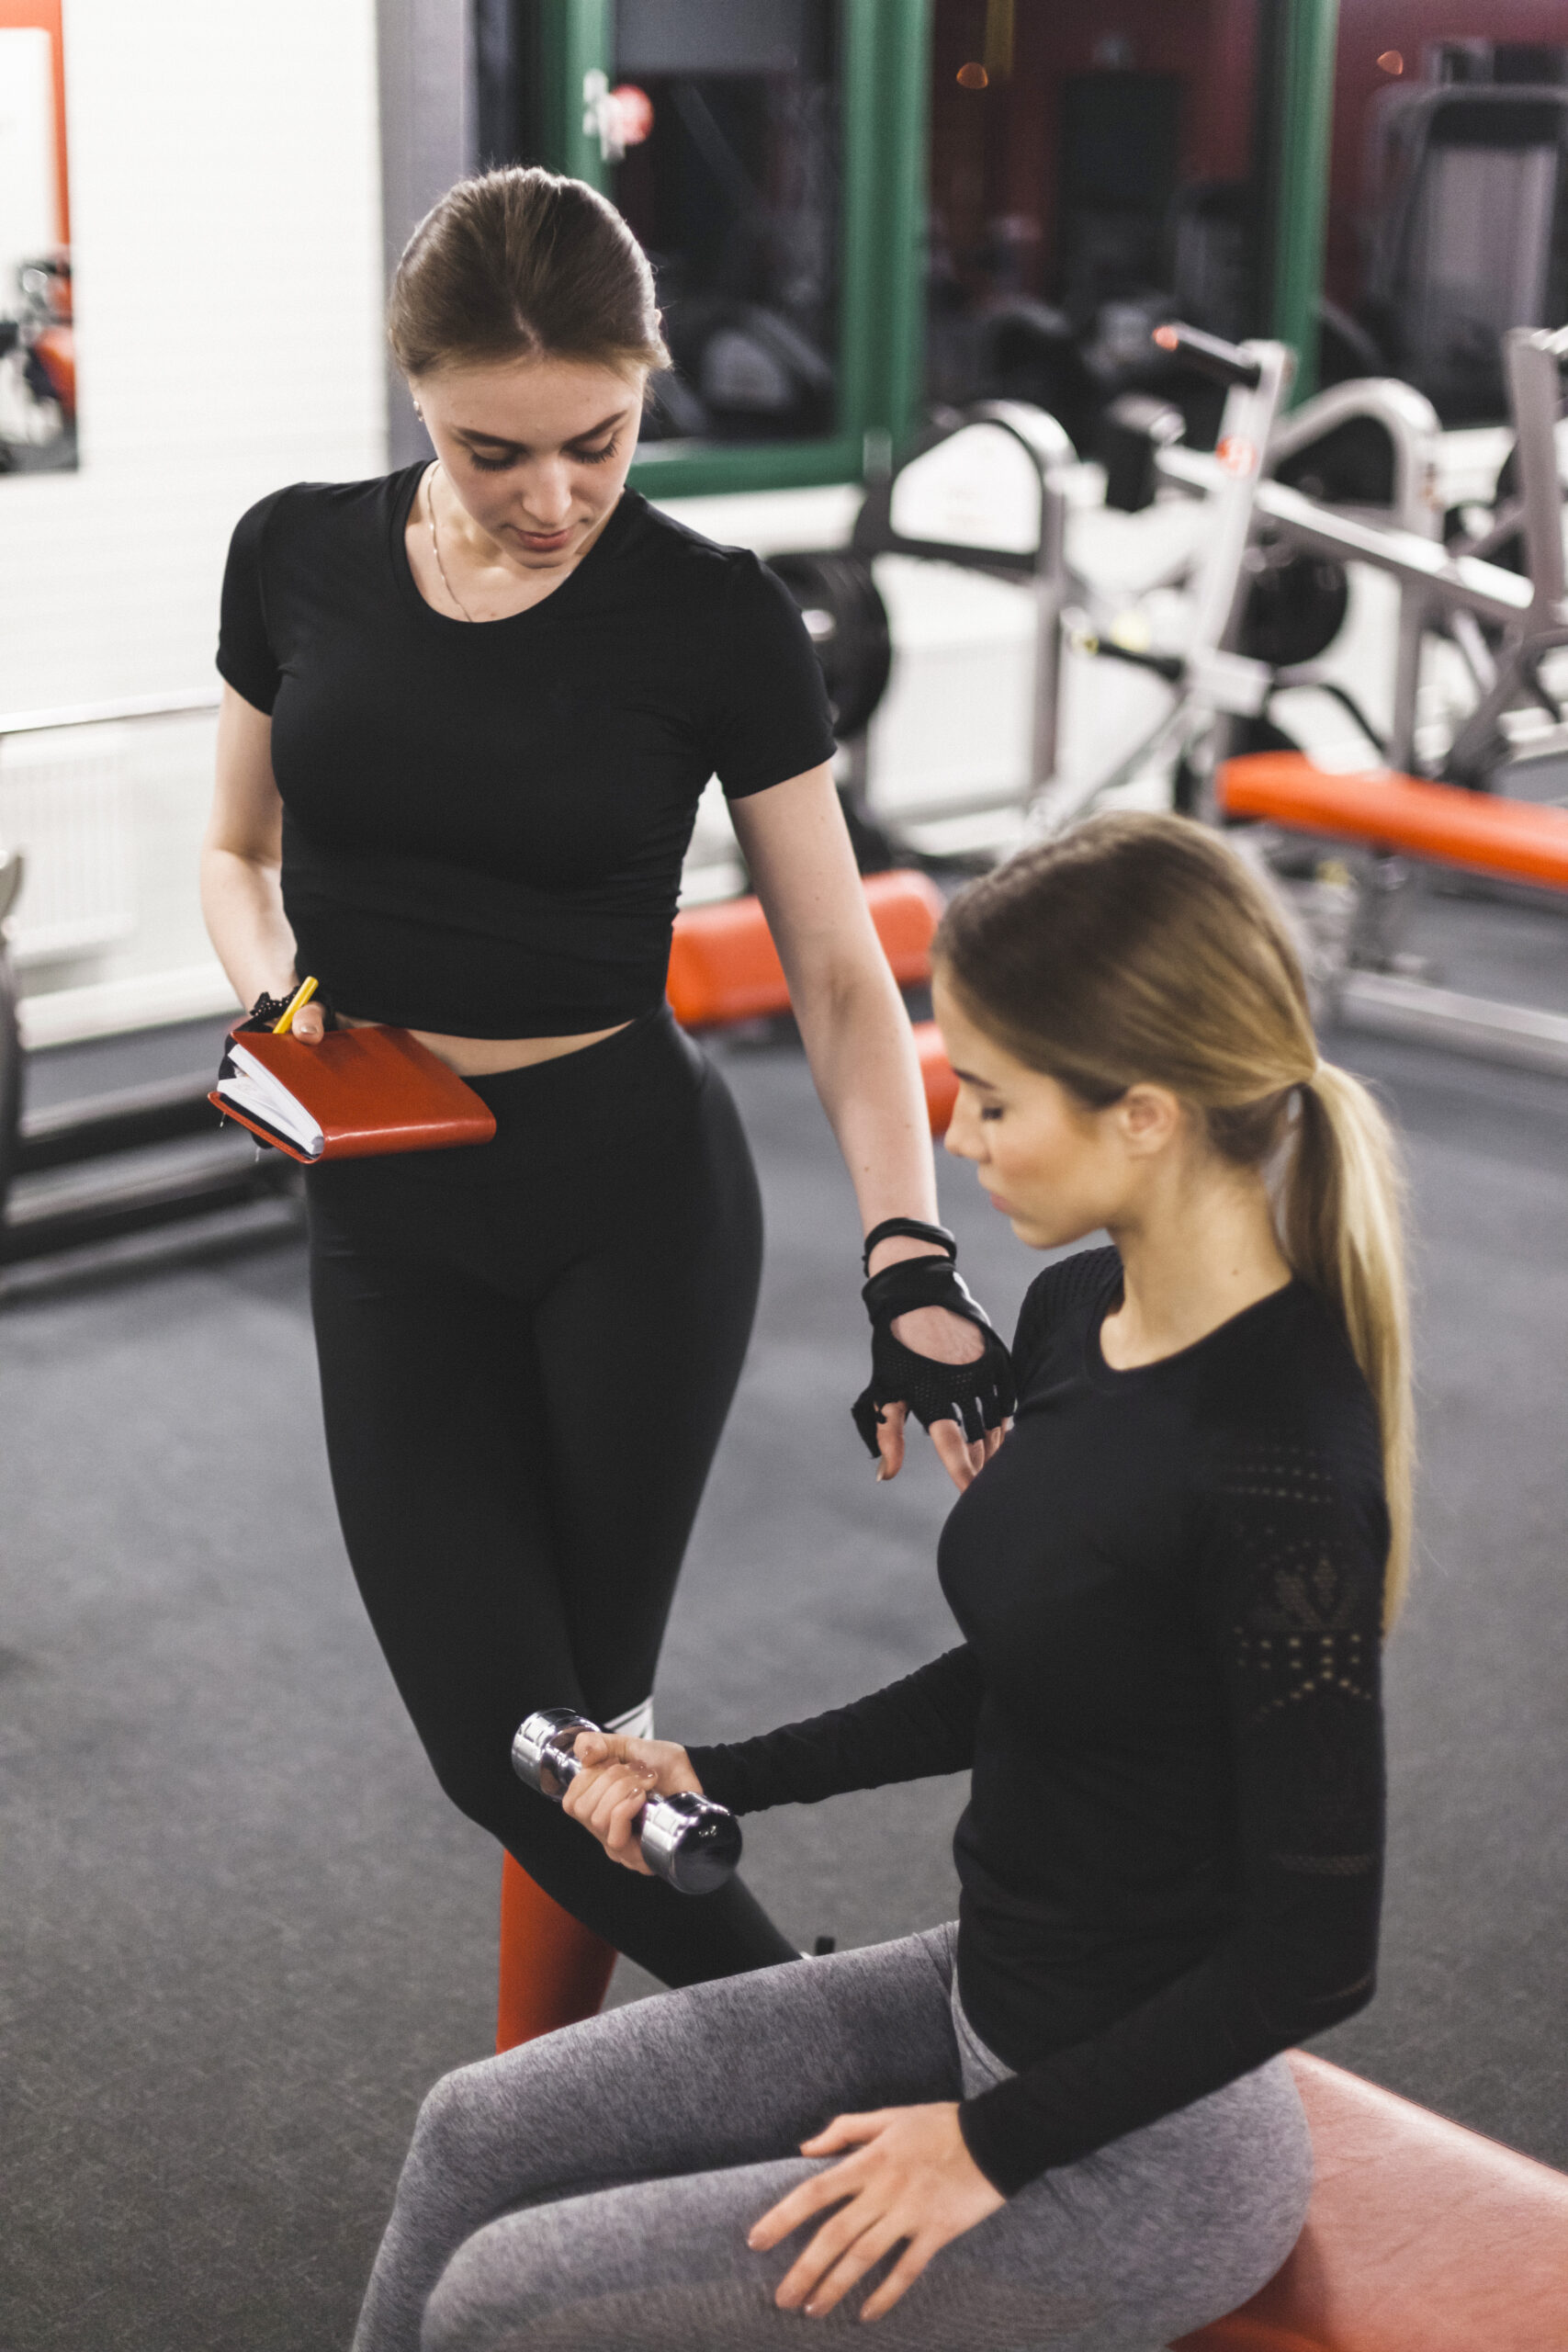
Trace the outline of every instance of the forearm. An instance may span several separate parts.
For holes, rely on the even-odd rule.
[[[201,904],[209,936],[241,1003],[249,1006],[261,992],[276,995],[290,993],[294,983],[295,941],[283,910],[278,865],[209,843],[203,850],[200,872]]]
[[[1299,2042],[1358,2013],[1372,1996],[1377,1952],[1378,1886],[1346,1883],[1322,1888],[1318,1904],[1279,1905],[1271,1919],[1245,1926],[1205,1960],[1092,2038],[1052,2053],[962,2106],[959,2121],[966,2146],[986,2177],[1009,2196],[1046,2169],[1076,2162],[1097,2149],[1216,2091]],[[983,2033],[984,2015],[972,2020]]]
[[[925,1097],[908,1015],[892,976],[879,956],[874,962],[829,976],[797,994],[796,1013],[815,1083],[854,1188],[863,1232],[893,1216],[935,1220],[937,1201]],[[874,1261],[877,1267],[926,1246],[908,1241],[883,1244]]]
[[[705,1792],[738,1812],[752,1812],[788,1803],[815,1803],[835,1794],[964,1770],[971,1764],[983,1688],[977,1666],[966,1645],[949,1652],[889,1687],[814,1718],[739,1743],[688,1747],[687,1754]]]

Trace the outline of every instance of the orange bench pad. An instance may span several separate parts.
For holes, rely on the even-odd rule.
[[[1303,2233],[1280,2272],[1241,2310],[1180,2340],[1172,2352],[1563,2352],[1568,2344],[1568,2177],[1470,2132],[1323,2061],[1298,2052],[1289,2056],[1310,2123],[1315,2161],[1315,2184]]]
[[[790,999],[783,967],[757,898],[747,897],[682,911],[675,919],[667,987],[671,1005],[682,1026],[700,1028],[760,1018],[788,1011]],[[921,983],[930,977],[930,948],[944,904],[936,885],[916,870],[897,870],[865,877],[863,886],[869,911],[896,979],[902,985]]]
[[[957,1098],[959,1081],[947,1058],[939,1026],[932,1021],[914,1024],[913,1032],[924,1088],[931,1135],[938,1137],[946,1133]]]
[[[1317,768],[1303,753],[1264,752],[1224,762],[1216,778],[1219,807],[1229,816],[1268,819],[1288,829],[1361,842],[1463,869],[1553,888],[1568,889],[1568,810],[1405,777],[1389,769],[1335,775]]]

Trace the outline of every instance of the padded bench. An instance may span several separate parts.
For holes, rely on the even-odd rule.
[[[671,1008],[683,1027],[702,1029],[765,1017],[789,1010],[790,998],[783,967],[758,899],[749,896],[682,910],[675,919],[667,987]],[[943,910],[942,897],[930,879],[919,871],[900,869],[864,876],[863,886],[868,910],[896,979],[902,985],[919,984],[930,977],[930,948]]]
[[[1568,810],[1412,778],[1383,769],[1338,774],[1319,769],[1301,753],[1264,752],[1223,762],[1215,780],[1218,807],[1227,816],[1269,820],[1282,828],[1372,846],[1473,873],[1558,889],[1568,889]]]
[[[1568,2177],[1448,2121],[1316,2057],[1293,2052],[1290,2059],[1308,2114],[1317,2170],[1308,2217],[1296,2248],[1273,2279],[1240,2311],[1180,2340],[1172,2352],[1568,2352]]]

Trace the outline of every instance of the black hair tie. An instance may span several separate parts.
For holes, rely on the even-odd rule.
[[[863,1272],[870,1276],[870,1259],[874,1250],[883,1240],[895,1238],[909,1238],[928,1242],[942,1249],[950,1261],[955,1262],[957,1254],[956,1238],[948,1227],[917,1219],[897,1216],[884,1219],[865,1236],[863,1247]]]

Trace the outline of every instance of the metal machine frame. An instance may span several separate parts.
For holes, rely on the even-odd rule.
[[[852,529],[851,549],[867,560],[888,553],[940,561],[1031,586],[1035,604],[1032,673],[1032,718],[1028,790],[1031,800],[1048,786],[1055,774],[1061,684],[1062,621],[1069,589],[1065,549],[1066,511],[1066,475],[1078,462],[1071,439],[1055,417],[1025,403],[994,400],[965,409],[959,421],[932,429],[911,447],[901,466],[870,484]],[[892,526],[895,486],[902,470],[961,429],[979,423],[1001,427],[1025,451],[1040,483],[1040,529],[1034,548],[1025,551],[906,537]],[[965,798],[964,809],[983,810],[986,801]],[[1004,803],[1013,806],[1018,795],[1010,791]]]

